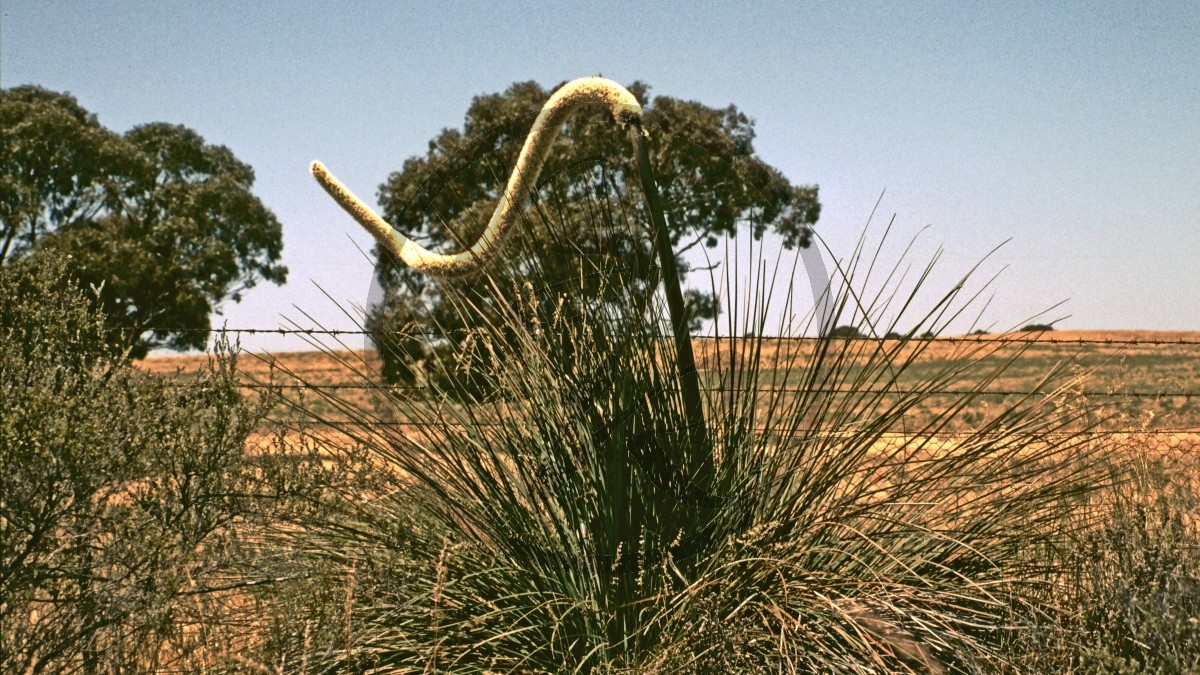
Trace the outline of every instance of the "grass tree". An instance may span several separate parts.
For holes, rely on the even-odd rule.
[[[689,368],[692,345],[671,290],[649,299],[627,292],[615,270],[597,267],[582,272],[603,280],[596,295],[565,294],[535,277],[514,288],[502,265],[474,269],[510,227],[546,214],[548,199],[528,210],[517,209],[538,171],[519,162],[491,225],[474,248],[451,257],[425,251],[376,217],[318,164],[313,169],[323,185],[404,262],[450,272],[464,266],[501,301],[498,318],[476,331],[460,356],[485,353],[491,395],[483,400],[434,386],[418,397],[379,387],[386,400],[377,410],[366,410],[327,390],[320,408],[301,405],[317,421],[335,422],[368,451],[357,465],[372,487],[343,497],[341,515],[306,530],[297,545],[326,569],[343,570],[347,600],[325,653],[329,667],[436,672],[995,672],[1013,668],[1004,651],[1013,634],[1052,610],[1043,591],[1055,571],[1043,562],[1085,518],[1068,518],[1106,478],[1086,431],[1093,422],[1085,410],[1059,406],[1067,390],[1010,401],[947,443],[958,414],[999,378],[1018,354],[989,341],[963,342],[933,369],[914,367],[934,343],[914,336],[941,332],[976,301],[965,280],[920,306],[929,269],[912,285],[892,274],[871,293],[864,282],[881,272],[862,244],[838,269],[823,302],[878,334],[899,333],[899,340],[788,337],[829,333],[828,316],[764,326],[775,304],[789,317],[799,257],[766,261],[760,248],[750,282],[739,280],[730,261],[710,277],[724,313]],[[660,232],[648,161],[642,163],[645,203],[628,205],[626,195],[597,190],[595,214],[621,214],[596,225]],[[588,79],[585,97],[557,93],[543,114],[548,134],[563,122],[554,101],[606,102],[620,121],[635,125],[637,111],[617,91]],[[664,282],[672,280],[669,250],[660,242]],[[536,262],[536,244],[510,253]],[[366,362],[352,364],[368,382],[374,381]],[[464,298],[458,311],[476,311]]]

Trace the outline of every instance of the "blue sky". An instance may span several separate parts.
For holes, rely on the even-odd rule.
[[[732,103],[757,120],[757,152],[795,183],[820,185],[823,211],[818,230],[838,257],[849,254],[881,192],[878,226],[895,214],[895,227],[884,256],[896,255],[922,227],[917,260],[945,249],[932,287],[947,287],[997,244],[1012,239],[984,267],[988,274],[1004,268],[983,321],[1007,328],[1062,300],[1060,328],[1200,330],[1200,2],[858,3],[764,2],[736,8],[723,3],[593,3],[359,2],[343,10],[328,2],[228,2],[0,0],[0,87],[31,83],[71,93],[107,127],[120,131],[151,120],[184,124],[256,167],[256,192],[284,223],[284,261],[291,271],[286,287],[259,286],[216,320],[237,327],[276,327],[284,315],[308,326],[301,310],[331,327],[352,327],[320,289],[341,303],[363,303],[370,285],[369,238],[308,178],[307,164],[318,157],[359,194],[372,197],[380,183],[444,127],[459,126],[472,96],[502,90],[515,81],[536,80],[546,85],[597,73],[625,83],[643,79],[658,93],[720,106]],[[293,337],[243,336],[244,347],[281,350],[305,347]]]

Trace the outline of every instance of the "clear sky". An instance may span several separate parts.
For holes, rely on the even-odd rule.
[[[0,0],[0,88],[29,83],[72,94],[106,126],[119,132],[151,120],[185,124],[255,167],[257,193],[283,222],[287,286],[259,286],[216,320],[234,327],[277,327],[284,316],[310,326],[302,311],[333,328],[353,327],[320,289],[340,303],[364,303],[370,284],[369,237],[328,199],[307,174],[308,161],[319,158],[359,194],[372,198],[380,183],[443,128],[460,126],[472,96],[503,90],[514,81],[535,80],[546,86],[588,74],[651,84],[654,92],[720,106],[732,103],[757,120],[757,152],[796,184],[819,184],[823,210],[818,230],[838,256],[849,254],[881,192],[879,226],[896,215],[889,256],[925,225],[918,259],[943,246],[943,272],[933,279],[944,288],[998,243],[1013,240],[988,261],[987,272],[1002,271],[984,322],[1007,328],[1064,299],[1062,328],[1200,330],[1200,2],[830,2],[702,3],[290,2]],[[295,337],[243,336],[243,347],[285,350],[305,347]]]

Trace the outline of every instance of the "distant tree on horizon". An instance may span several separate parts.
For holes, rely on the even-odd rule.
[[[830,337],[837,338],[844,338],[849,339],[863,337],[860,331],[857,327],[849,325],[842,325],[834,328],[829,334]]]

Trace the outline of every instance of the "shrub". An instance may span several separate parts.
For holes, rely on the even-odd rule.
[[[1200,537],[1194,517],[1200,501],[1188,485],[1180,485],[1159,461],[1117,462],[1112,467],[1123,479],[1097,495],[1090,511],[1103,515],[1078,532],[1072,546],[1057,553],[1060,575],[1046,593],[1060,611],[1044,616],[1041,626],[1015,639],[1011,653],[1021,672],[1102,675],[1129,675],[1144,673],[1200,674]],[[1142,451],[1135,442],[1121,450]]]
[[[206,622],[204,598],[241,574],[236,523],[259,511],[253,472],[246,462],[245,441],[266,408],[243,401],[238,391],[231,351],[226,344],[210,367],[184,388],[134,369],[107,347],[102,318],[90,309],[89,300],[76,292],[60,263],[10,267],[0,270],[0,433],[0,651],[0,672],[140,672],[176,668],[201,646],[196,627]]]
[[[1200,673],[1200,540],[1193,523],[1184,521],[1195,510],[1161,499],[1122,499],[1115,507],[1111,520],[1084,541],[1074,562],[1080,611],[1073,626],[1083,647],[1078,661],[1083,671],[1103,674],[1138,673]]]

